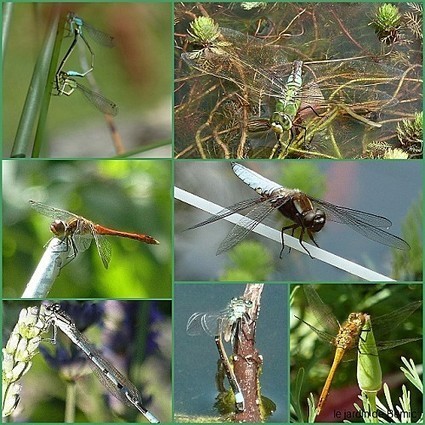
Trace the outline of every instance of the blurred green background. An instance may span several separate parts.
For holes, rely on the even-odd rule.
[[[70,298],[100,297],[105,298],[171,298],[171,160],[155,160],[132,161],[118,160],[92,161],[74,161],[10,160],[3,162],[3,298],[19,298],[43,254],[44,246],[52,235],[48,229],[52,220],[31,209],[28,203],[30,199],[70,211],[102,225],[120,230],[149,234],[160,241],[160,245],[150,245],[117,237],[107,237],[112,246],[112,256],[108,271],[104,268],[94,243],[63,268],[50,293],[49,297]]]
[[[71,10],[95,28],[114,37],[115,47],[109,48],[99,45],[88,36],[86,38],[95,54],[95,62],[92,74],[95,78],[102,94],[120,107],[115,123],[126,150],[136,150],[147,144],[158,143],[171,143],[171,89],[172,85],[171,60],[171,4],[127,3],[65,3],[62,7],[63,17]],[[3,124],[4,156],[9,156],[36,61],[41,51],[50,13],[55,3],[14,3],[12,10],[12,16],[4,54],[3,91]],[[52,96],[47,121],[47,138],[42,156],[67,157],[106,157],[114,154],[109,130],[102,114],[96,109],[79,93],[75,92],[70,96]],[[79,48],[75,48],[64,70],[81,70]],[[64,56],[72,41],[72,37],[65,37],[62,41],[60,60]],[[171,153],[162,151],[150,156],[169,157]],[[86,77],[77,81],[90,88]],[[88,51],[80,39],[76,45],[83,45],[83,55]]]

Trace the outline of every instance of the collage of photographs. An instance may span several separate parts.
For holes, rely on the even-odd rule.
[[[423,423],[423,80],[423,4],[408,2],[134,2],[2,3],[3,115],[2,210],[2,422],[7,423],[348,423]]]

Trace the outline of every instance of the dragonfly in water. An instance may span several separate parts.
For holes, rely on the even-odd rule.
[[[220,357],[222,363],[235,397],[235,406],[238,411],[245,411],[245,400],[239,384],[227,355],[222,341],[234,343],[234,339],[238,334],[242,319],[249,322],[250,318],[248,311],[253,305],[252,301],[234,297],[226,308],[218,312],[196,312],[189,317],[187,324],[186,330],[189,336],[196,336],[205,332],[214,338]]]
[[[317,125],[308,127],[310,141],[315,132],[321,131],[340,115],[349,115],[356,121],[369,127],[380,128],[381,124],[376,122],[377,115],[385,108],[396,105],[398,101],[394,95],[402,73],[393,67],[377,63],[370,58],[366,60],[351,58],[329,61],[290,61],[282,51],[260,39],[245,35],[237,31],[212,25],[218,33],[207,40],[198,35],[199,22],[205,22],[206,18],[198,18],[191,26],[190,35],[193,43],[201,45],[201,49],[182,53],[180,58],[193,69],[232,83],[239,89],[245,105],[249,105],[252,110],[258,110],[248,118],[241,113],[240,126],[249,133],[263,132],[270,129],[275,131],[281,151],[283,146],[287,149],[295,139],[297,127],[303,130],[299,141],[304,145],[307,130],[306,126],[300,123],[308,115],[317,117]],[[217,103],[210,116],[205,130],[214,125],[213,113],[216,108],[220,116],[225,115]],[[217,133],[223,141],[225,135],[225,128],[217,125]],[[238,153],[240,157],[244,156],[244,151],[239,147]],[[283,140],[286,133],[289,137]],[[202,142],[207,143],[204,136]],[[220,84],[221,89],[226,85]],[[197,143],[199,149],[203,148]],[[187,108],[183,108],[187,114]]]
[[[70,261],[75,258],[78,252],[83,252],[89,248],[93,239],[95,240],[96,246],[100,257],[105,268],[108,268],[111,256],[111,247],[109,242],[104,236],[117,236],[131,239],[150,244],[160,244],[157,240],[148,235],[142,234],[119,231],[102,226],[68,211],[30,200],[29,202],[31,207],[41,214],[56,220],[51,224],[50,229],[54,236],[65,242],[67,250],[72,247],[72,252]]]
[[[393,224],[385,217],[333,204],[308,195],[297,189],[288,189],[268,179],[238,163],[232,162],[232,168],[235,174],[246,184],[257,192],[260,196],[255,198],[242,201],[225,208],[206,220],[191,227],[187,230],[194,229],[214,222],[236,213],[247,211],[245,217],[239,221],[221,243],[217,251],[218,255],[232,248],[240,242],[260,223],[274,211],[278,211],[285,217],[291,220],[293,224],[282,227],[281,231],[282,239],[282,245],[281,256],[284,248],[284,231],[290,229],[292,237],[296,229],[301,228],[299,242],[312,259],[313,258],[303,243],[303,238],[306,233],[318,248],[314,235],[324,227],[327,220],[348,225],[351,228],[366,237],[379,243],[401,250],[411,249],[407,242],[383,229],[388,228]]]
[[[353,353],[358,346],[359,338],[367,339],[367,332],[362,329],[365,323],[366,317],[366,313],[356,312],[350,313],[347,320],[341,325],[333,313],[330,307],[324,303],[312,285],[304,285],[304,292],[307,300],[309,308],[320,325],[322,329],[319,329],[299,318],[295,316],[315,332],[318,337],[323,341],[331,344],[336,347],[335,352],[334,359],[329,373],[320,396],[316,409],[316,414],[319,415],[327,398],[334,375],[341,361],[346,357],[350,360],[354,359]],[[374,335],[377,339],[384,337],[403,322],[422,305],[422,301],[416,301],[387,314],[377,317],[371,316],[371,320]],[[377,341],[376,346],[377,350],[387,350],[408,343],[420,340],[422,338],[406,338],[406,339],[387,341]]]

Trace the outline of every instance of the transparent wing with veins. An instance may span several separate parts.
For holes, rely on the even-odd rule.
[[[251,208],[248,212],[245,217],[240,220],[233,228],[222,242],[217,251],[217,255],[230,249],[236,245],[241,241],[261,222],[271,213],[276,209],[277,205],[266,201],[271,198],[259,197],[239,202],[228,207],[220,211],[216,214],[205,220],[185,230],[195,229],[214,222],[234,214],[245,210]]]
[[[30,200],[29,203],[31,207],[41,214],[51,218],[64,221],[68,221],[72,219],[80,219],[83,218],[70,212],[62,209],[57,208],[38,202]]]
[[[332,204],[328,202],[309,196],[310,199],[317,205],[325,211],[327,220],[348,225],[350,227],[367,238],[387,246],[393,247],[402,250],[409,250],[410,246],[402,239],[382,229],[391,227],[391,221],[384,217],[377,215]]]

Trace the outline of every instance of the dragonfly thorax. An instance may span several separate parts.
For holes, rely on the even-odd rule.
[[[356,345],[365,322],[365,314],[361,313],[350,313],[347,320],[343,324],[340,328],[338,335],[335,337],[334,344],[336,347],[344,349],[351,349]]]
[[[326,222],[326,217],[325,212],[315,207],[308,197],[303,192],[293,190],[290,194],[285,196],[281,206],[277,208],[283,215],[296,223],[303,228],[308,229],[313,232],[317,232],[322,229]]]

